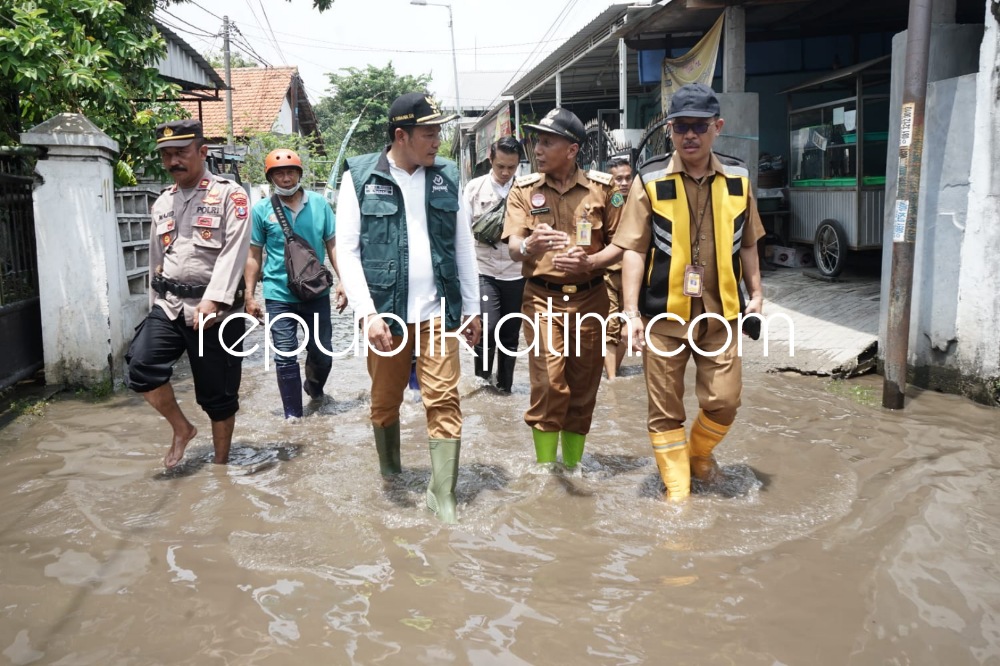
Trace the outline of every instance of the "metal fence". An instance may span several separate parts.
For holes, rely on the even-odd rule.
[[[42,367],[42,336],[38,284],[38,272],[32,197],[34,182],[31,156],[33,151],[22,149],[0,148],[0,349],[5,350],[0,356],[0,389],[5,388],[32,374]]]

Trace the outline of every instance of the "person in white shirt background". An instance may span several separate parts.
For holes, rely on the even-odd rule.
[[[516,357],[499,349],[498,343],[506,350],[517,351],[521,324],[520,317],[513,317],[499,325],[502,318],[508,314],[520,312],[525,282],[519,263],[511,260],[506,244],[499,240],[492,244],[475,242],[484,330],[481,340],[475,347],[475,374],[487,381],[492,374],[496,357],[496,388],[503,393],[511,393]],[[468,182],[464,191],[465,204],[470,212],[473,224],[500,201],[505,200],[509,192],[523,152],[519,143],[514,137],[506,136],[494,143],[489,151],[490,172]]]

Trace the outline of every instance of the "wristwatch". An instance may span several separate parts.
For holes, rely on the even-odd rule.
[[[530,253],[527,248],[526,239],[522,239],[519,249],[520,253],[524,256],[530,256]]]

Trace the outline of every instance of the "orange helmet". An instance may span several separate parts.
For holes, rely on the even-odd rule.
[[[300,175],[303,171],[301,159],[294,151],[287,149],[276,149],[269,152],[265,159],[265,177],[269,179],[269,174],[272,169],[291,166],[299,168]]]

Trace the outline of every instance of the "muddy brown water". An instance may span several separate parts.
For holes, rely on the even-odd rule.
[[[537,664],[1000,664],[1000,412],[951,396],[913,390],[904,413],[880,409],[881,378],[872,376],[846,382],[788,375],[748,374],[739,421],[717,453],[728,478],[720,492],[699,493],[681,508],[664,503],[644,426],[646,404],[641,374],[603,383],[581,474],[534,474],[532,444],[522,416],[527,403],[526,368],[519,363],[513,396],[501,396],[480,384],[466,358],[462,382],[465,429],[458,489],[460,526],[441,526],[422,506],[429,469],[422,408],[412,400],[403,405],[403,475],[387,488],[380,479],[367,416],[367,375],[356,357],[336,361],[327,400],[296,422],[283,421],[273,375],[258,356],[247,361],[231,466],[211,465],[208,421],[194,406],[189,373],[178,367],[177,394],[201,430],[178,472],[161,471],[169,429],[139,397],[125,392],[98,404],[66,395],[50,403],[42,417],[25,416],[0,431],[0,664],[472,664],[478,666]]]

